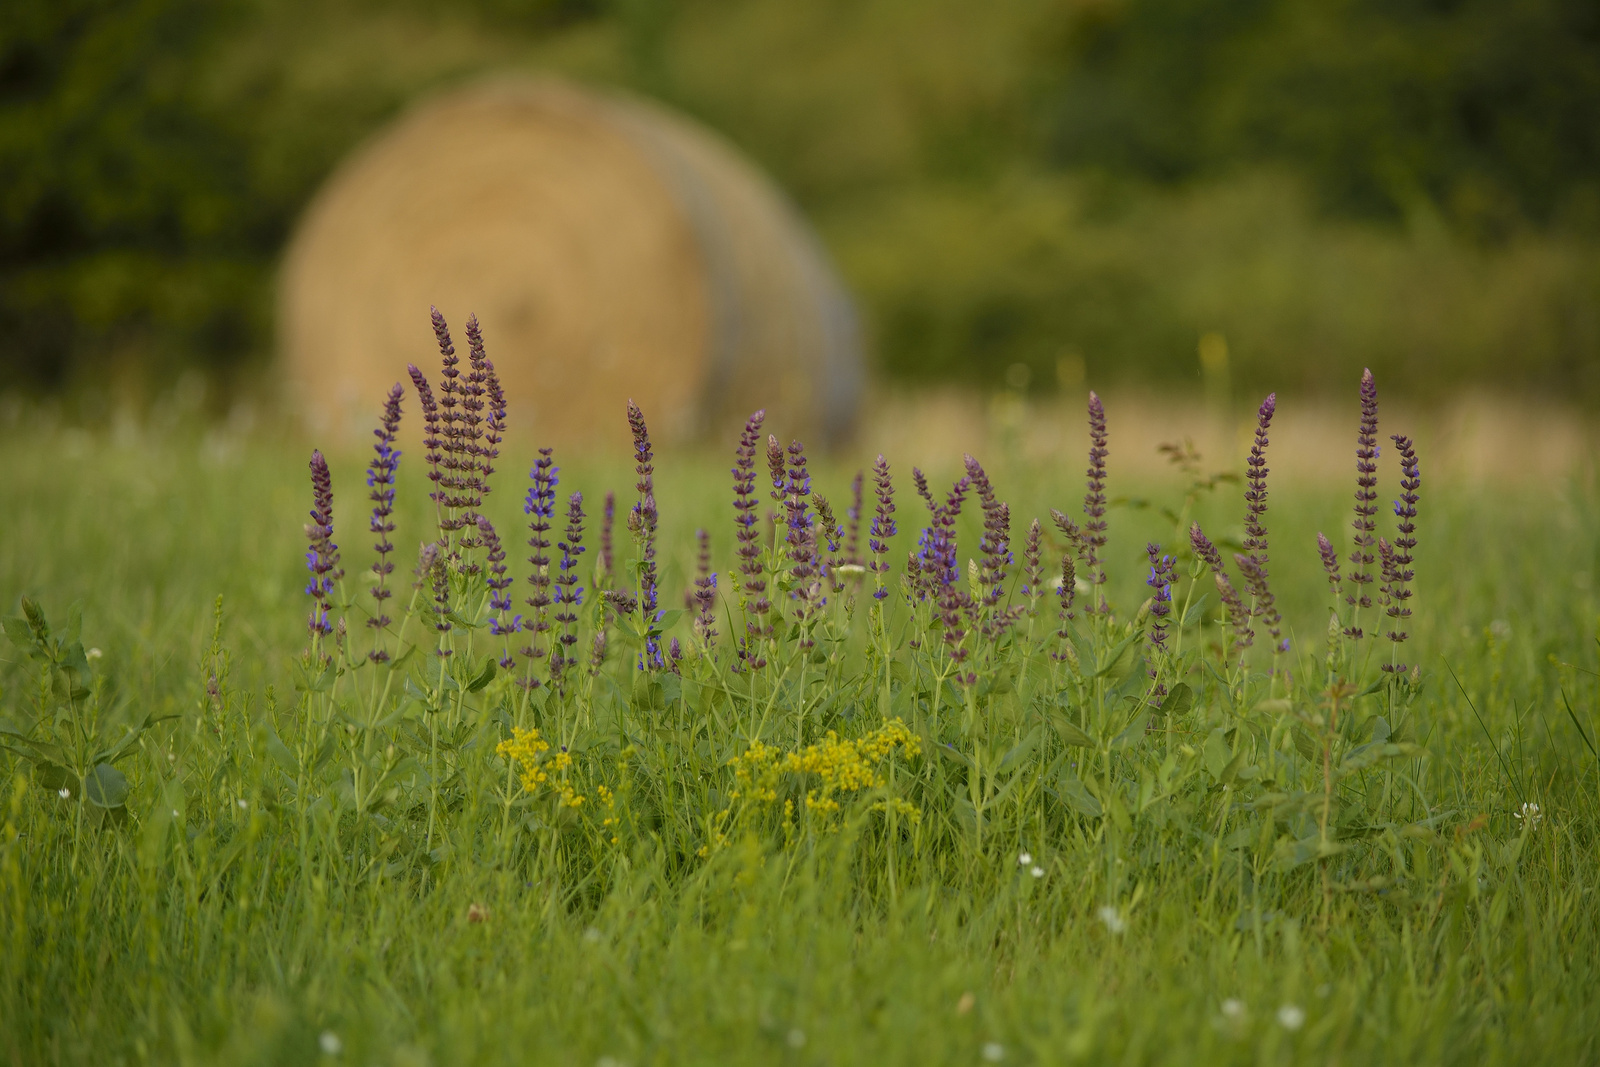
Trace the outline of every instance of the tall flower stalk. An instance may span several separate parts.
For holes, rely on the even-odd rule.
[[[1106,466],[1105,461],[1109,453],[1106,417],[1102,400],[1091,390],[1088,405],[1088,419],[1091,442],[1087,472],[1087,487],[1083,510],[1086,518],[1082,528],[1083,557],[1086,581],[1094,588],[1095,602],[1090,609],[1104,614],[1110,611],[1102,587],[1107,579],[1101,554],[1107,542],[1107,500],[1105,494]]]
[[[1392,435],[1402,471],[1401,496],[1394,504],[1397,535],[1390,551],[1385,552],[1385,597],[1388,602],[1386,612],[1392,628],[1387,632],[1393,651],[1390,663],[1382,667],[1387,673],[1404,673],[1407,668],[1398,658],[1401,645],[1409,636],[1404,629],[1411,615],[1409,601],[1412,595],[1410,584],[1414,577],[1412,553],[1416,546],[1415,526],[1421,481],[1419,466],[1413,441],[1408,436]]]
[[[400,423],[403,388],[398,382],[386,397],[382,419],[375,433],[374,457],[368,467],[367,484],[370,490],[369,497],[374,505],[368,530],[378,538],[373,547],[378,558],[370,568],[377,579],[371,592],[375,602],[372,617],[367,620],[367,625],[380,633],[393,622],[387,612],[387,602],[393,594],[387,583],[395,565],[388,555],[395,549],[389,538],[396,528],[393,517],[397,472],[401,453],[394,448]],[[375,637],[375,647],[367,654],[373,662],[387,662],[390,654],[380,645],[381,637]]]
[[[309,544],[306,559],[311,577],[305,590],[314,602],[308,621],[308,629],[315,647],[335,629],[330,619],[330,596],[336,583],[344,574],[339,565],[338,546],[332,541],[333,523],[331,476],[326,460],[320,450],[314,450],[309,463],[313,493],[313,506],[309,514],[311,521],[305,528]]]
[[[844,562],[854,565],[859,565],[863,563],[860,553],[860,533],[863,514],[863,497],[864,473],[858,470],[851,483],[851,503],[846,513],[844,540]]]
[[[1251,613],[1244,604],[1239,593],[1225,572],[1219,551],[1196,521],[1190,528],[1191,546],[1196,556],[1213,575],[1223,610],[1223,621],[1232,634],[1232,651],[1240,655],[1253,644],[1254,634],[1251,624]],[[1231,658],[1227,648],[1228,643],[1225,638],[1224,658]]]
[[[1371,570],[1376,558],[1376,512],[1378,402],[1376,384],[1370,369],[1365,369],[1360,382],[1361,414],[1356,453],[1357,487],[1355,494],[1355,508],[1353,548],[1349,560],[1351,567],[1346,577],[1351,587],[1346,597],[1351,617],[1345,631],[1347,637],[1358,640],[1364,636],[1360,621],[1360,612],[1372,606],[1372,597],[1367,587],[1374,581]]]
[[[486,584],[489,591],[488,607],[490,612],[489,627],[491,635],[502,637],[502,653],[498,663],[502,669],[509,670],[514,667],[514,660],[509,645],[510,636],[520,629],[521,616],[509,617],[513,599],[508,591],[513,583],[506,564],[507,554],[495,529],[487,516],[479,515],[477,521],[479,543],[485,548]]]
[[[1151,698],[1158,699],[1167,693],[1164,675],[1171,654],[1167,642],[1167,634],[1172,598],[1172,586],[1176,578],[1174,557],[1161,553],[1159,545],[1147,542],[1146,551],[1149,567],[1149,573],[1146,584],[1152,591],[1148,637],[1153,663],[1147,670],[1152,681]]]
[[[894,493],[890,468],[884,456],[880,454],[875,461],[873,473],[876,501],[874,515],[869,531],[868,545],[871,558],[867,567],[874,575],[874,600],[880,603],[889,595],[884,581],[891,568],[888,560],[889,542],[898,532],[893,516],[895,512]]]
[[[1269,443],[1269,431],[1276,405],[1276,393],[1271,393],[1260,405],[1254,439],[1247,462],[1248,468],[1246,479],[1245,554],[1249,557],[1250,566],[1243,570],[1252,599],[1252,613],[1263,621],[1271,637],[1274,654],[1286,651],[1288,643],[1281,635],[1281,616],[1276,606],[1268,575],[1268,536],[1263,520],[1267,507],[1267,478],[1266,453]]]
[[[703,528],[696,531],[697,547],[697,572],[691,596],[691,605],[695,614],[694,627],[701,649],[709,653],[714,646],[717,635],[715,609],[717,585],[717,575],[711,569],[710,533]]]
[[[554,525],[556,488],[559,483],[559,469],[553,465],[552,448],[542,448],[529,475],[533,483],[526,495],[523,511],[529,516],[527,545],[532,551],[527,560],[530,570],[527,580],[531,594],[524,600],[530,610],[524,629],[529,633],[528,644],[519,651],[528,661],[521,683],[528,689],[537,688],[541,683],[534,673],[535,664],[552,652],[545,645],[545,636],[551,628],[549,616],[552,580],[549,551],[552,543],[550,533]]]
[[[795,619],[802,624],[800,647],[808,650],[811,646],[810,625],[822,598],[815,518],[810,513],[811,483],[803,447],[796,439],[787,448],[787,465],[783,498],[786,551],[791,598],[796,602]]]
[[[642,666],[647,670],[660,670],[666,666],[659,638],[649,632],[656,620],[658,605],[656,546],[658,514],[653,488],[653,451],[642,410],[630,398],[627,413],[635,453],[638,499],[630,513],[629,526],[634,537],[638,555],[637,570],[638,592],[636,601],[642,630],[645,634]]]
[[[759,409],[748,418],[741,434],[732,471],[734,494],[733,500],[739,598],[746,632],[739,640],[738,664],[750,670],[758,670],[766,665],[764,650],[772,632],[768,617],[771,605],[767,595],[767,582],[759,526],[760,497],[756,489],[756,459],[765,412]]]
[[[553,596],[554,620],[560,635],[552,645],[550,656],[550,680],[553,688],[560,689],[564,672],[578,663],[576,647],[578,641],[577,628],[584,590],[579,584],[579,558],[586,550],[583,544],[584,526],[583,496],[581,492],[573,492],[568,499],[566,525],[562,539],[557,545],[561,553],[558,569],[553,581]]]

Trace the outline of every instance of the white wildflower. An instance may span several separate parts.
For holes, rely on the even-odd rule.
[[[69,788],[63,787],[58,792],[58,796],[62,799],[67,799],[71,796],[71,792]]]
[[[1222,1014],[1229,1019],[1242,1019],[1246,1012],[1246,1007],[1243,1001],[1236,998],[1227,998],[1220,1006]]]
[[[1032,863],[1033,858],[1029,852],[1024,851],[1019,854],[1018,861],[1020,866],[1027,866]]]
[[[1097,916],[1111,934],[1120,935],[1127,929],[1127,922],[1116,908],[1106,905],[1098,909]]]
[[[1532,801],[1523,803],[1513,816],[1530,829],[1536,828],[1542,819],[1542,811],[1538,804]]]
[[[1305,1011],[1297,1005],[1285,1004],[1277,1011],[1277,1020],[1284,1029],[1292,1031],[1298,1030],[1304,1023],[1306,1018]]]
[[[1046,872],[1044,868],[1036,865],[1031,868],[1030,873],[1035,879],[1043,878]]]
[[[248,801],[244,798],[237,798],[237,806],[242,810],[248,808]]]
[[[328,1056],[338,1056],[342,1051],[342,1041],[336,1033],[330,1030],[324,1030],[319,1037],[319,1044],[322,1051]]]
[[[1005,1051],[1004,1046],[997,1042],[988,1042],[983,1045],[982,1050],[983,1059],[989,1062],[999,1062],[1004,1059]]]
[[[787,1038],[787,1043],[790,1048],[799,1049],[805,1045],[806,1041],[806,1036],[803,1030],[796,1028],[792,1028],[788,1031]]]

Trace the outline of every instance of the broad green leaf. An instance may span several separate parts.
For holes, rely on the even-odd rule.
[[[465,687],[468,692],[476,692],[481,690],[489,684],[496,674],[497,664],[494,656],[490,654],[485,657],[482,667],[475,677],[470,680]]]
[[[1093,676],[1097,678],[1110,676],[1115,680],[1120,680],[1131,666],[1128,654],[1143,634],[1134,633],[1121,642],[1108,654],[1104,663],[1096,671]]]
[[[320,669],[313,667],[309,668],[305,665],[297,661],[294,668],[295,688],[300,691],[318,693],[331,690],[336,675],[336,665],[331,661]]]
[[[1386,688],[1390,681],[1392,676],[1385,674],[1381,674],[1356,695],[1357,699],[1379,692]]]
[[[75,792],[81,789],[81,784],[75,774],[62,764],[47,760],[34,759],[33,778],[41,786],[50,792],[66,788]]]
[[[1097,747],[1097,742],[1090,736],[1061,713],[1051,713],[1051,722],[1065,745],[1092,749]]]
[[[1231,738],[1232,731],[1219,727],[1211,731],[1204,745],[1203,754],[1206,769],[1214,779],[1219,779],[1224,769],[1233,757]]]
[[[1292,731],[1292,737],[1296,750],[1308,761],[1314,763],[1320,761],[1322,755],[1321,742],[1308,731],[1299,726],[1295,726]]]
[[[1100,801],[1090,794],[1080,779],[1069,771],[1063,770],[1059,782],[1059,794],[1062,800],[1079,813],[1092,818],[1101,818],[1103,811]]]
[[[678,701],[682,694],[682,679],[677,673],[665,672],[659,676],[659,683],[662,702],[662,707],[669,707]]]
[[[15,646],[30,652],[35,652],[36,646],[33,633],[26,620],[20,617],[12,616],[4,619],[2,624],[6,636]]]
[[[658,636],[665,633],[673,627],[681,618],[686,613],[685,609],[677,608],[666,610],[659,613],[659,617],[653,621],[650,628],[653,635]]]
[[[1103,796],[1103,803],[1106,813],[1119,830],[1125,833],[1131,831],[1132,822],[1127,810],[1116,789],[1111,789]]]
[[[1123,750],[1133,745],[1143,738],[1147,730],[1151,709],[1150,705],[1146,704],[1141,707],[1121,733],[1112,740],[1109,747],[1114,750]]]
[[[1222,786],[1229,785],[1244,768],[1245,760],[1245,753],[1243,748],[1233,756],[1216,777],[1217,785]]]
[[[1420,746],[1406,742],[1372,742],[1351,750],[1340,763],[1337,771],[1338,777],[1344,778],[1385,760],[1413,757],[1423,752]]]
[[[1336,841],[1324,841],[1317,833],[1297,840],[1280,842],[1275,851],[1274,860],[1281,870],[1287,870],[1318,858],[1336,855],[1345,850],[1346,846]]]
[[[121,807],[126,801],[130,787],[125,776],[121,771],[109,764],[102,763],[96,765],[85,777],[83,783],[84,798],[96,806],[107,809]]]
[[[281,739],[276,732],[269,728],[267,732],[266,747],[268,754],[280,767],[287,774],[291,777],[295,777],[298,773],[298,761],[292,752]]]
[[[1040,732],[1038,728],[1028,733],[1024,738],[998,759],[996,766],[997,771],[1004,772],[1031,753],[1037,745],[1040,738]]]
[[[1184,682],[1180,682],[1169,690],[1160,707],[1161,716],[1165,719],[1170,720],[1180,718],[1185,715],[1191,710],[1193,702],[1193,692],[1190,686]]]

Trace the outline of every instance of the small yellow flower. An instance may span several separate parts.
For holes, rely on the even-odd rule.
[[[918,754],[921,745],[902,720],[894,719],[859,740],[841,740],[835,731],[829,731],[823,740],[798,752],[784,753],[759,741],[752,742],[746,752],[732,760],[736,782],[730,798],[765,804],[778,800],[780,780],[785,773],[815,778],[818,783],[807,791],[804,803],[807,811],[825,817],[842,811],[841,798],[886,785],[879,768],[898,746],[906,757]],[[910,804],[898,798],[878,803],[875,807],[919,818],[921,814]],[[793,803],[785,800],[784,825],[792,818]]]
[[[513,727],[513,738],[504,740],[497,745],[496,752],[521,765],[520,782],[527,793],[535,793],[549,776],[540,766],[541,757],[549,750],[549,744],[541,738],[538,730]]]

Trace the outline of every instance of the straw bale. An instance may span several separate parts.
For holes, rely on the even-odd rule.
[[[627,397],[637,398],[663,436],[692,436],[764,405],[778,410],[784,424],[833,440],[849,431],[861,385],[860,347],[853,311],[814,236],[783,195],[724,142],[689,121],[643,102],[603,95],[554,80],[517,80],[470,87],[416,107],[355,152],[312,201],[289,246],[279,284],[280,343],[292,390],[312,426],[341,430],[370,423],[384,389],[403,377],[406,362],[437,366],[427,314],[436,303],[459,333],[469,311],[476,312],[511,401],[513,420],[532,425],[541,443],[616,434]]]

